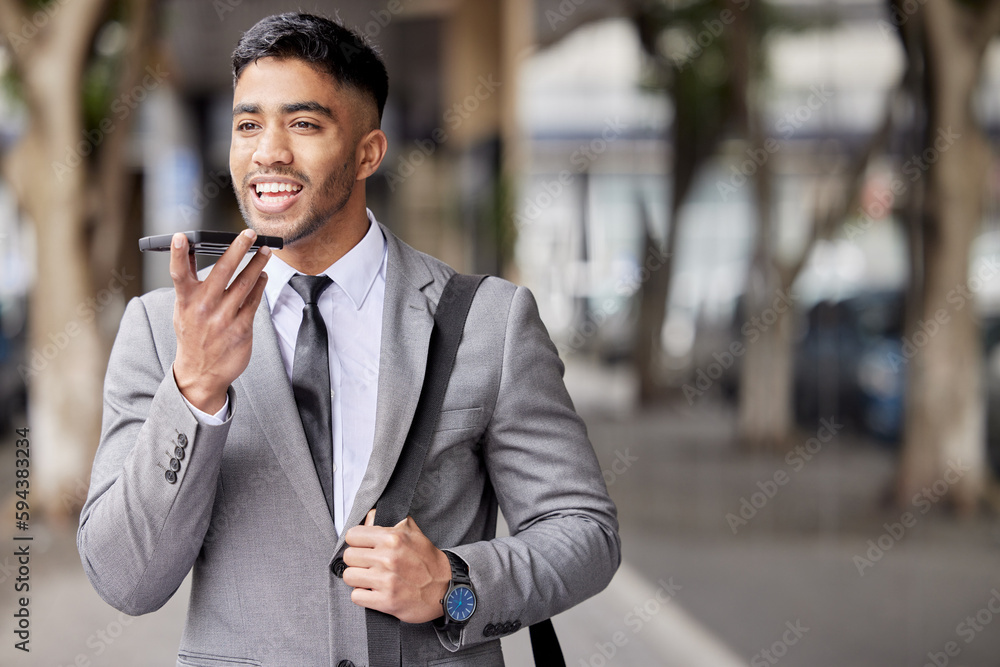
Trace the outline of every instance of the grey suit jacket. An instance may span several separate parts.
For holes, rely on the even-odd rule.
[[[172,321],[174,291],[156,290],[128,303],[111,356],[105,383],[103,427],[77,540],[85,572],[104,601],[130,615],[144,614],[162,607],[193,568],[193,586],[177,664],[201,666],[255,665],[301,667],[367,664],[365,612],[350,600],[351,589],[336,575],[345,540],[335,529],[318,482],[265,302],[255,315],[253,350],[249,366],[229,390],[231,417],[221,426],[200,425],[184,402],[170,371],[177,350]],[[467,562],[480,603],[475,615],[461,631],[441,632],[428,624],[400,624],[403,665],[503,665],[498,637],[560,612],[605,588],[617,567],[621,555],[615,508],[609,498],[595,454],[562,382],[563,368],[529,291],[495,277],[482,283],[470,312],[440,419],[412,505],[413,519],[436,546],[454,551]],[[414,414],[423,379],[434,308],[453,269],[409,247],[384,229],[388,250],[374,448],[347,525],[360,524],[387,484]],[[510,526],[512,537],[495,539],[497,505]],[[173,484],[166,473],[178,447],[184,450]]]

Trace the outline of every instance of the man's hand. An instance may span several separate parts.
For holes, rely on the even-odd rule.
[[[198,281],[194,254],[188,254],[188,241],[183,233],[174,234],[170,254],[170,273],[176,292],[173,323],[177,339],[177,353],[173,366],[174,377],[181,392],[194,406],[209,414],[219,411],[225,403],[227,388],[248,366],[252,348],[253,317],[262,297],[267,276],[262,271],[271,254],[270,248],[261,248],[227,289],[231,277],[256,237],[255,231],[247,229],[237,238],[220,258],[205,281]]]
[[[374,510],[370,510],[364,525],[351,528],[344,537],[349,546],[344,552],[344,562],[348,566],[343,573],[343,581],[354,588],[350,598],[356,604],[392,615],[407,623],[420,623],[433,620],[443,615],[442,601],[451,579],[451,567],[447,556],[433,545],[410,517],[391,527],[374,526]]]

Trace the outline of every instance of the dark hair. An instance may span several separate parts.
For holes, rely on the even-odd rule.
[[[264,18],[243,34],[232,56],[234,87],[246,65],[267,57],[298,59],[317,67],[332,76],[337,82],[351,87],[371,97],[376,105],[380,123],[388,91],[388,76],[383,60],[374,46],[361,34],[327,18],[304,13],[284,13]]]

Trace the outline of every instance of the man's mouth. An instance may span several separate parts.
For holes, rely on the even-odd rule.
[[[275,177],[271,179],[260,177],[249,184],[254,195],[251,199],[255,208],[263,214],[276,215],[286,212],[295,204],[302,191],[304,186],[300,183]]]
[[[302,190],[302,186],[298,184],[282,182],[259,182],[253,185],[256,196],[263,201],[276,204],[281,203],[295,196]]]

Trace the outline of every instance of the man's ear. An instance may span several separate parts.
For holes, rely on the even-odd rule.
[[[376,172],[387,151],[387,136],[379,128],[368,132],[361,140],[358,145],[356,157],[357,161],[356,180],[364,180]]]

